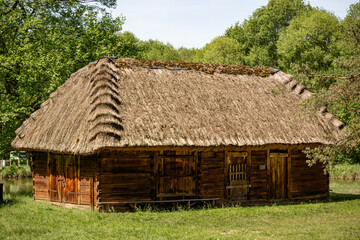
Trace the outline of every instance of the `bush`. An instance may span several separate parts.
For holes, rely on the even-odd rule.
[[[7,166],[0,170],[0,178],[24,178],[31,177],[32,175],[31,170],[29,166],[19,166],[14,165],[10,166]]]
[[[329,172],[330,176],[331,179],[344,180],[360,180],[360,164],[337,164],[332,167]]]

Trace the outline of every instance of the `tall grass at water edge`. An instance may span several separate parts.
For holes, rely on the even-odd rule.
[[[0,169],[0,179],[12,179],[23,178],[27,178],[32,176],[31,170],[29,166],[18,166],[15,165],[11,166],[5,166],[4,168]]]

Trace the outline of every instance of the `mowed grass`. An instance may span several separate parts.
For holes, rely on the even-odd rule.
[[[133,213],[104,213],[67,209],[43,203],[35,203],[29,195],[5,195],[5,203],[0,205],[0,239],[360,239],[360,182],[333,182],[331,186],[331,201],[326,203],[306,203],[291,205],[287,205],[255,207],[228,207],[212,209],[208,208],[193,210],[161,211],[140,211]]]

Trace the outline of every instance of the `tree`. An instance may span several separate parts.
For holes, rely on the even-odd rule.
[[[284,28],[288,26],[291,19],[305,11],[308,11],[311,7],[305,4],[303,0],[270,0],[267,5],[257,9],[248,20],[246,20],[241,24],[237,23],[233,26],[226,30],[225,35],[235,39],[244,46],[245,56],[245,64],[255,66],[259,65],[276,66],[278,65],[277,42],[279,38],[279,34]]]
[[[189,62],[193,62],[193,60],[197,50],[194,48],[189,49],[184,47],[181,47],[177,50],[180,58],[180,61]]]
[[[10,143],[15,135],[15,131],[26,118],[34,111],[38,109],[43,101],[76,70],[92,61],[107,55],[113,55],[117,41],[116,33],[120,31],[124,18],[113,19],[110,14],[98,6],[115,7],[116,0],[81,1],[75,0],[44,0],[20,1],[0,0],[0,109],[0,122],[4,128],[1,138],[0,155],[8,154],[10,150]]]
[[[289,26],[280,33],[280,38],[277,43],[278,53],[280,57],[280,65],[286,69],[290,69],[290,64],[296,64],[303,69],[307,68],[317,72],[327,72],[333,65],[334,61],[340,54],[337,44],[339,39],[340,28],[340,24],[337,18],[332,14],[323,10],[318,10],[314,9],[302,15],[298,16],[291,20]]]
[[[216,64],[243,64],[242,53],[242,45],[235,40],[231,38],[227,37],[218,37],[208,44],[202,49],[197,51],[194,57],[194,62],[200,62]]]
[[[180,57],[176,49],[170,44],[165,44],[159,41],[155,40],[150,40],[143,42],[143,47],[144,51],[142,55],[142,58],[146,60],[154,60],[173,61],[179,61]]]
[[[308,108],[317,109],[321,106],[328,106],[328,110],[332,113],[345,124],[343,137],[332,146],[325,146],[312,150],[307,150],[308,156],[312,159],[311,164],[320,161],[331,165],[341,162],[356,163],[360,163],[360,56],[359,58],[360,50],[359,44],[360,42],[360,2],[350,6],[347,16],[341,23],[341,31],[339,44],[340,48],[340,55],[335,61],[335,74],[342,76],[351,76],[349,77],[333,77],[333,82],[329,88],[320,90],[313,98],[309,99],[306,105]],[[326,76],[319,78],[320,82]]]
[[[144,51],[144,47],[143,44],[133,33],[129,32],[124,32],[122,33],[118,33],[117,46],[116,45],[115,56],[116,56],[120,58],[128,57],[130,58],[141,59]]]

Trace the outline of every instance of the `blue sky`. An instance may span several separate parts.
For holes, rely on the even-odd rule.
[[[124,0],[118,0],[116,9],[111,11],[114,17],[122,15],[127,18],[123,27],[123,31],[129,31],[133,33],[142,40],[154,39],[159,40],[165,43],[169,43],[178,48],[182,46],[189,48],[200,48],[204,46],[217,36],[224,34],[225,30],[238,21],[241,22],[246,19],[258,8],[267,4],[268,0],[150,0],[138,0],[134,1]],[[358,2],[358,0],[304,0],[314,6],[321,7],[333,13],[342,20],[346,15],[348,7],[352,4]]]

